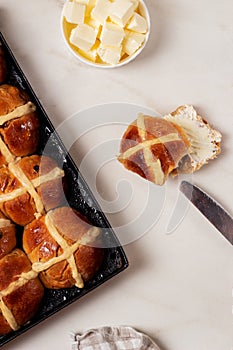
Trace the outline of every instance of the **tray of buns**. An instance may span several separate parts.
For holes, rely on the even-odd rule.
[[[0,347],[12,340],[105,282],[127,268],[128,264],[127,258],[113,230],[59,136],[21,69],[2,34],[0,32]]]

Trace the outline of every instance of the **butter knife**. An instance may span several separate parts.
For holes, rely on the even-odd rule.
[[[233,244],[233,219],[230,214],[225,211],[216,201],[198,187],[186,181],[182,181],[180,185],[180,191],[190,200],[192,204],[196,206],[203,215],[214,225],[231,244]]]

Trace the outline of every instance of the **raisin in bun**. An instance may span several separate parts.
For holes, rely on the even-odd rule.
[[[10,252],[15,248],[16,244],[16,230],[15,225],[0,212],[0,259]]]
[[[0,335],[3,335],[18,329],[23,325],[30,321],[37,311],[44,294],[44,289],[35,272],[31,268],[31,264],[24,252],[18,249],[16,249],[4,257],[0,261]]]
[[[153,117],[139,114],[137,120],[132,123],[127,129],[122,137],[118,159],[126,168],[138,174],[144,178],[161,186],[165,181],[170,173],[175,169],[182,158],[188,151],[189,143],[187,138],[182,129],[163,119],[158,117]]]
[[[8,152],[3,148],[2,141],[0,144],[0,151],[5,158],[10,157],[9,152],[13,156],[24,156],[29,155],[35,152],[38,145],[39,135],[38,131],[39,127],[38,119],[35,111],[36,109],[35,105],[31,102],[25,92],[16,87],[7,84],[0,86],[0,133],[2,140],[10,151]]]
[[[100,248],[101,242],[101,229],[90,225],[83,216],[69,207],[62,207],[54,210],[28,224],[24,229],[23,238],[23,247],[31,262],[34,270],[40,273],[40,278],[45,287],[50,288],[64,288],[71,287],[75,285],[80,288],[84,287],[84,282],[90,280],[99,269],[103,259],[103,248]]]
[[[17,224],[23,226],[34,220],[35,216],[43,214],[47,210],[55,207],[61,204],[63,197],[63,191],[61,179],[64,175],[63,170],[59,168],[54,160],[48,157],[43,156],[33,155],[8,164],[8,167],[4,166],[0,169],[0,208],[5,215]]]
[[[6,78],[7,74],[7,68],[5,56],[4,51],[0,43],[0,83],[3,83]]]

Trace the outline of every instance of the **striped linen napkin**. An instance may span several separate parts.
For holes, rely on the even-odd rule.
[[[126,326],[121,326],[117,327],[102,327],[94,329],[89,330],[82,334],[72,334],[73,341],[72,346],[72,350],[161,350],[147,335],[140,332],[130,327]]]

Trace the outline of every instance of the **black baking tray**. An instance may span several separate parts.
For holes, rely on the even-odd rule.
[[[64,168],[66,181],[69,184],[66,199],[69,205],[85,215],[90,222],[94,225],[103,228],[103,234],[105,243],[105,255],[103,265],[97,274],[81,289],[76,287],[56,290],[45,289],[45,295],[41,305],[35,317],[26,325],[22,327],[17,331],[12,331],[9,335],[0,336],[0,347],[17,337],[57,312],[88,293],[124,270],[128,267],[128,261],[123,249],[108,221],[90,190],[86,182],[61,140],[49,118],[16,60],[5,39],[0,31],[0,41],[5,52],[8,68],[8,75],[4,83],[10,84],[18,87],[22,89],[29,95],[32,102],[36,105],[40,123],[40,143],[36,154],[45,153],[55,159]]]

